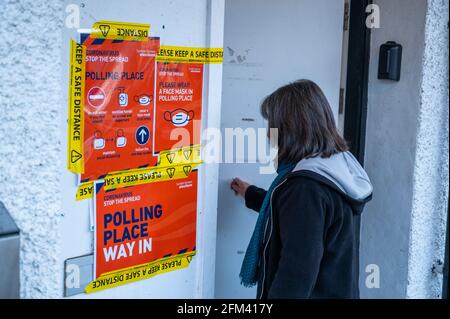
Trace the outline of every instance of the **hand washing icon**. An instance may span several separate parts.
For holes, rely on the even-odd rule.
[[[118,90],[119,90],[118,101],[119,106],[122,107],[126,107],[128,104],[128,95],[125,91],[125,88],[123,87],[119,87],[115,89]]]
[[[194,116],[194,112],[192,111],[188,111],[184,109],[180,108],[171,111],[166,111],[164,114],[164,119],[167,121],[172,122],[173,125],[178,127],[182,127],[187,125],[189,121],[191,121],[192,120]]]

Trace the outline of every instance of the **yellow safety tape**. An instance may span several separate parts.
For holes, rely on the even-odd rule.
[[[123,187],[167,180],[184,178],[189,176],[190,172],[198,166],[201,162],[201,144],[163,151],[160,152],[157,166],[110,173],[105,178],[105,189],[113,189]],[[94,196],[93,181],[83,183],[77,188],[76,199],[78,201],[90,198]]]
[[[190,163],[168,166],[157,166],[113,173],[107,175],[104,179],[104,184],[105,190],[108,190],[138,185],[163,181],[180,179],[188,177],[192,170],[202,163],[198,162],[196,163]],[[93,186],[93,182],[87,182],[80,185],[77,190],[76,201],[92,198],[94,194]]]
[[[92,198],[94,194],[94,191],[93,182],[87,182],[80,185],[79,186],[77,190],[76,199],[78,201],[90,198]]]
[[[169,150],[161,151],[159,155],[158,166],[167,166],[185,163],[194,163],[201,162],[201,144],[196,144],[196,145],[185,147]]]
[[[70,46],[70,61],[69,84],[68,107],[68,146],[67,165],[69,171],[80,174],[84,172],[83,146],[84,140],[84,90],[85,66],[86,48],[82,45],[71,39]]]
[[[191,47],[169,46],[161,46],[159,50],[158,54],[156,58],[157,62],[166,62],[189,63],[201,63],[205,64],[209,63],[212,64],[223,63],[223,48],[197,48]]]
[[[113,174],[108,174],[104,179],[104,184],[105,190],[109,190],[155,182],[185,178],[201,163],[188,163],[184,164],[169,166],[156,166],[148,168],[120,172]]]
[[[121,270],[105,274],[97,278],[88,284],[85,288],[85,293],[91,293],[137,281],[150,278],[157,275],[180,269],[185,268],[189,265],[196,252],[195,251],[187,253],[164,258],[148,263],[136,266],[134,266]]]
[[[150,24],[133,23],[125,22],[108,21],[104,20],[101,20],[94,23],[92,27],[91,37],[93,38],[106,39],[123,40],[144,41],[148,41],[150,30]]]

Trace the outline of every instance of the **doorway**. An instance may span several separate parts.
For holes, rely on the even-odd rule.
[[[225,0],[224,54],[221,126],[222,133],[228,128],[266,128],[266,124],[259,112],[259,106],[263,98],[281,85],[303,78],[314,80],[323,90],[332,107],[335,119],[338,119],[344,30],[343,23],[345,0],[286,0],[281,3],[273,0]],[[229,187],[231,178],[239,177],[253,184],[267,188],[275,176],[271,174],[260,174],[258,158],[253,158],[246,153],[242,158],[233,157],[241,163],[220,164],[217,232],[215,294],[215,298],[254,298],[256,294],[255,288],[245,288],[240,285],[239,274],[241,264],[258,215],[246,208],[242,200],[233,194]]]

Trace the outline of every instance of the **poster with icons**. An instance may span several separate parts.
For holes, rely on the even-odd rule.
[[[172,148],[176,142],[177,147],[183,147],[200,143],[202,99],[203,64],[187,63],[175,63],[157,62],[156,87],[156,99],[154,146],[155,153]]]
[[[89,36],[84,39],[83,44],[86,48],[85,100],[84,109],[85,118],[84,133],[84,173],[80,176],[81,181],[94,180],[108,173],[155,164],[158,159],[154,157],[153,141],[155,78],[155,59],[159,49],[159,38],[148,38],[148,41],[124,41],[104,39],[94,39]]]
[[[202,107],[204,64],[222,63],[222,48],[204,48],[161,46],[159,37],[148,37],[150,24],[107,21],[101,20],[92,25],[91,34],[81,34],[79,42],[71,41],[70,70],[68,104],[68,170],[80,176],[75,200],[91,199],[91,231],[94,231],[94,278],[85,288],[85,292],[89,293],[152,277],[159,274],[187,267],[196,253],[196,231],[198,175],[197,166],[201,164],[201,146],[200,142]]]
[[[108,173],[148,166],[156,165],[159,153],[166,150],[199,144],[200,140],[204,63],[195,63],[155,62],[160,44],[159,38],[150,38],[146,41],[128,41],[101,39],[94,39],[87,35],[82,43],[86,48],[86,54],[84,152],[84,173],[80,175],[80,183],[100,179]]]

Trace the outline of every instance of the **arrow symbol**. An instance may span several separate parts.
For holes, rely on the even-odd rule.
[[[142,143],[143,142],[145,141],[145,137],[147,134],[144,129],[141,129],[139,133],[138,133],[141,138]]]
[[[150,135],[150,133],[149,129],[145,126],[141,126],[136,129],[135,136],[136,142],[141,145],[143,145],[147,143],[149,139]]]

